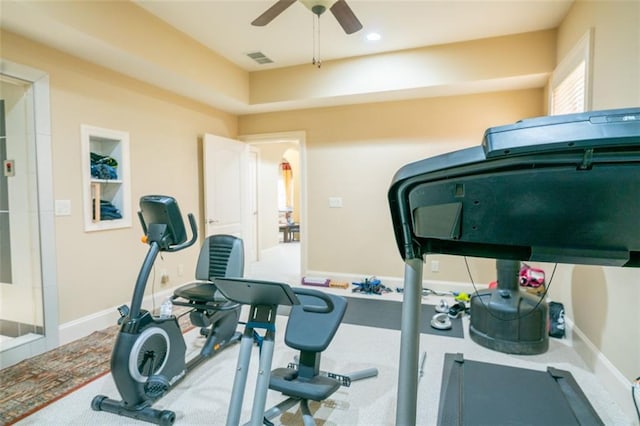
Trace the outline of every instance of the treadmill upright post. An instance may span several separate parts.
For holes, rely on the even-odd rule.
[[[405,266],[401,330],[401,336],[398,385],[396,412],[396,426],[411,426],[416,424],[416,417],[419,353],[419,338],[422,288],[423,258],[414,258],[405,260]]]

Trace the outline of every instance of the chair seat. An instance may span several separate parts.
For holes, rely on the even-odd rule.
[[[297,397],[303,399],[318,401],[325,400],[337,390],[341,385],[340,381],[324,376],[318,375],[311,378],[306,378],[298,377],[293,380],[289,379],[297,374],[297,370],[288,368],[279,368],[272,371],[269,384],[269,388],[280,392],[288,396]]]
[[[222,303],[229,301],[218,291],[217,287],[213,283],[205,281],[199,281],[197,282],[189,283],[179,288],[174,291],[174,296],[178,297],[197,303],[205,303],[209,302]]]

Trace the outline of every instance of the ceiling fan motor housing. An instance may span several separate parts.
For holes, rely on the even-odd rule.
[[[311,8],[311,10],[315,15],[319,16],[325,12],[326,10],[326,8],[324,6],[320,5],[316,5]]]
[[[300,0],[304,5],[316,15],[319,16],[332,6],[337,0]]]

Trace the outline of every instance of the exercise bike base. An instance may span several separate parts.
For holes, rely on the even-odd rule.
[[[176,416],[174,412],[169,410],[160,410],[147,406],[128,409],[124,407],[122,402],[111,399],[103,395],[98,395],[92,399],[91,408],[95,411],[104,411],[123,416],[163,426],[173,425],[175,421]]]

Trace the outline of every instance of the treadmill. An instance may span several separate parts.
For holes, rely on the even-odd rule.
[[[415,425],[419,342],[419,330],[424,256],[431,253],[489,258],[508,261],[533,261],[630,267],[640,267],[640,108],[627,108],[521,120],[516,123],[487,129],[481,145],[433,157],[405,165],[394,176],[387,194],[397,246],[405,265],[396,425]]]

